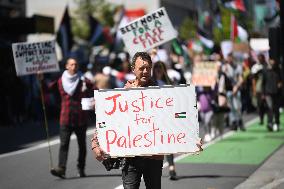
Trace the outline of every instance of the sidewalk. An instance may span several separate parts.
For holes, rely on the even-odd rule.
[[[279,150],[274,153],[270,158],[265,161],[263,165],[256,170],[247,180],[236,187],[235,189],[265,189],[277,189],[284,188],[284,145],[281,146]]]

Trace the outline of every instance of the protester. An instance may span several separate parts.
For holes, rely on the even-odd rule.
[[[242,118],[241,95],[240,89],[241,89],[243,83],[242,72],[242,66],[233,61],[233,53],[230,53],[227,58],[225,62],[224,68],[225,68],[224,72],[230,80],[232,84],[232,90],[228,90],[227,93],[228,100],[231,110],[229,114],[229,120],[233,130],[237,130],[239,127],[241,131],[245,131],[245,127],[244,127]]]
[[[145,183],[147,189],[161,189],[161,180],[163,161],[163,155],[154,155],[152,156],[137,156],[129,158],[124,158],[124,164],[122,168],[122,175],[123,187],[127,189],[130,188],[135,189],[139,188],[141,180],[141,176],[143,176]],[[152,61],[150,56],[145,52],[137,52],[134,56],[132,62],[132,70],[137,78],[127,82],[125,86],[127,88],[146,87],[155,85],[154,81],[151,78]],[[106,159],[105,152],[100,148],[97,137],[96,130],[94,136],[92,140],[92,149],[97,160],[101,161]],[[197,144],[201,151],[201,143]]]
[[[90,81],[85,79],[78,70],[78,64],[75,58],[69,58],[66,63],[66,70],[63,72],[62,77],[45,87],[49,90],[58,90],[60,94],[61,98],[60,126],[60,139],[59,160],[58,167],[51,170],[51,174],[61,178],[65,178],[65,174],[68,154],[69,148],[70,137],[73,131],[76,134],[79,148],[78,161],[77,167],[78,169],[78,177],[85,177],[85,171],[86,148],[86,144],[87,112],[82,111],[81,106],[81,99],[85,97],[92,96],[92,92],[93,86]]]
[[[279,109],[280,105],[279,99],[280,93],[282,87],[282,83],[281,79],[280,70],[278,66],[275,61],[271,59],[266,69],[264,69],[263,74],[263,83],[262,88],[264,96],[265,99],[268,107],[267,116],[268,114],[267,125],[267,129],[270,131],[276,130],[279,131],[280,129]],[[274,116],[274,120],[273,122],[273,118]]]
[[[226,92],[232,89],[232,88],[231,84],[227,76],[222,69],[222,67],[221,62],[218,62],[217,68],[218,72],[217,81],[215,87],[215,91],[214,96],[212,102],[212,108],[214,113],[213,116],[213,124],[217,129],[218,130],[221,137],[222,137],[224,129],[225,114],[229,112],[230,110],[226,93],[228,93]],[[212,138],[216,135],[214,132]]]
[[[258,57],[258,62],[252,66],[252,67],[251,71],[253,76],[252,85],[253,95],[255,99],[256,97],[256,105],[258,112],[260,121],[260,125],[262,125],[264,120],[265,109],[266,103],[264,98],[262,97],[264,96],[262,88],[263,82],[263,70],[267,67],[267,63],[263,54],[259,54]]]
[[[211,105],[212,99],[212,92],[210,87],[198,87],[197,89],[199,106],[199,110],[200,124],[203,126],[205,135],[204,136],[204,141],[207,142],[211,141],[211,122],[213,114],[213,110]]]

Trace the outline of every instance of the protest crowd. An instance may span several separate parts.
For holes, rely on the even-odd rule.
[[[191,80],[194,73],[195,65],[206,62],[213,65],[216,70],[215,83],[211,86],[202,86],[196,85],[199,112],[199,117],[201,124],[207,134],[204,136],[206,141],[215,136],[216,133],[222,134],[224,128],[244,131],[243,122],[241,118],[243,114],[259,111],[260,123],[266,125],[271,132],[276,123],[276,129],[279,127],[279,113],[282,109],[281,99],[283,91],[281,73],[281,67],[278,62],[268,58],[267,54],[251,52],[240,54],[241,53],[232,51],[225,57],[220,50],[207,55],[202,52],[196,52],[188,43],[175,40],[171,44],[166,47],[161,47],[150,52],[153,61],[154,73],[155,77],[162,75],[166,72],[168,76],[167,80],[162,78],[156,81],[162,84],[170,83],[174,85],[185,84],[192,84]],[[100,89],[123,88],[127,80],[131,80],[135,78],[131,70],[131,56],[126,52],[110,52],[102,47],[101,52],[90,58],[93,61],[79,65],[84,77],[91,81],[96,88]],[[42,113],[39,90],[39,85],[36,76],[25,76],[17,79],[17,84],[10,97],[15,100],[6,99],[9,106],[6,119],[6,125],[20,125],[25,121],[31,121],[38,122],[42,120]],[[58,103],[60,99],[57,94],[46,93],[44,97],[50,119],[58,118],[59,107]],[[52,81],[59,74],[48,74],[46,81]],[[263,119],[265,113],[270,116],[269,122],[265,123]],[[17,99],[12,97],[17,95]],[[276,96],[281,98],[272,98]],[[273,115],[275,119],[273,122]]]

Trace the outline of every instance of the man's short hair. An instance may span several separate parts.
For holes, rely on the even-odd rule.
[[[68,61],[71,59],[75,60],[78,64],[78,62],[77,57],[73,56],[68,56],[70,57],[67,57],[65,61],[65,65],[67,65]]]
[[[136,52],[134,56],[133,56],[131,65],[132,71],[135,67],[135,64],[138,57],[140,57],[142,60],[147,62],[152,65],[152,61],[150,55],[146,52],[137,52],[137,54]]]

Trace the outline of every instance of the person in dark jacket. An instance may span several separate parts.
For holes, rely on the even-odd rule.
[[[154,155],[150,156],[138,156],[126,158],[126,162],[122,169],[122,175],[123,187],[126,189],[137,189],[140,187],[141,177],[143,176],[146,188],[149,189],[161,189],[161,181],[163,162],[164,155]],[[136,77],[136,79],[128,81],[125,86],[125,88],[132,88],[143,87],[154,86],[155,84],[151,77],[152,65],[152,61],[150,56],[145,52],[137,52],[134,56],[132,60],[132,70]],[[95,158],[100,161],[106,160],[105,152],[102,150],[98,141],[96,130],[92,139],[92,149],[94,153]],[[201,141],[197,146],[201,149]]]
[[[282,85],[280,71],[279,67],[273,59],[272,58],[269,62],[268,66],[263,72],[263,79],[262,90],[264,95],[263,97],[266,101],[266,102],[268,109],[267,113],[268,117],[268,120],[267,127],[269,131],[277,130],[279,131],[280,120],[279,117],[279,112],[280,104],[279,99],[280,92]]]

